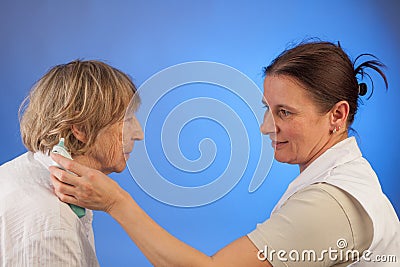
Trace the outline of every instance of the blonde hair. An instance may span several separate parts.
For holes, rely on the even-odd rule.
[[[122,120],[130,102],[131,112],[136,110],[140,103],[136,87],[128,76],[119,70],[99,61],[92,60],[86,61],[76,60],[69,63],[56,66],[49,70],[34,86],[26,99],[22,102],[19,112],[21,136],[24,144],[29,151],[48,153],[61,137],[65,137],[65,144],[69,149],[71,154],[79,155],[84,153],[94,143],[99,131],[109,125]],[[87,142],[83,143],[73,136],[71,125],[75,125],[86,134]]]

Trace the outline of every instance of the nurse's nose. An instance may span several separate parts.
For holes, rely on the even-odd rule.
[[[276,132],[276,128],[274,120],[272,115],[270,111],[266,111],[264,115],[263,121],[261,125],[260,124],[260,129],[261,133],[265,135],[269,135],[274,133]]]

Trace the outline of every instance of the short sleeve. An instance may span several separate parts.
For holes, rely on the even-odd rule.
[[[316,184],[307,187],[291,196],[279,210],[272,214],[270,218],[263,223],[257,225],[256,229],[252,232],[248,234],[249,238],[260,251],[262,251],[263,258],[267,259],[274,267],[289,266],[303,267],[326,266],[346,266],[354,260],[346,255],[346,251],[355,249],[356,245],[354,239],[354,231],[359,231],[363,226],[350,224],[354,221],[362,222],[348,217],[363,216],[366,214],[357,215],[352,213],[351,209],[354,205],[352,197],[341,190],[333,186],[325,184]],[[323,187],[330,188],[326,191]],[[369,224],[367,227],[372,228]]]

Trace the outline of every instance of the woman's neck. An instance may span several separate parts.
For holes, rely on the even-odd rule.
[[[334,146],[338,143],[348,138],[348,134],[347,130],[342,133],[340,133],[332,134],[331,137],[321,149],[309,160],[305,163],[301,164],[299,164],[300,173],[302,173],[307,167],[311,165],[312,161],[313,162],[323,154],[329,149]]]

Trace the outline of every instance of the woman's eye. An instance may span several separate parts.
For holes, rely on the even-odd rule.
[[[264,104],[263,107],[266,111],[266,112],[270,110],[270,107],[268,105]]]
[[[291,112],[287,111],[287,110],[282,109],[278,112],[280,112],[281,116],[285,117],[289,117],[287,116],[291,115]]]

